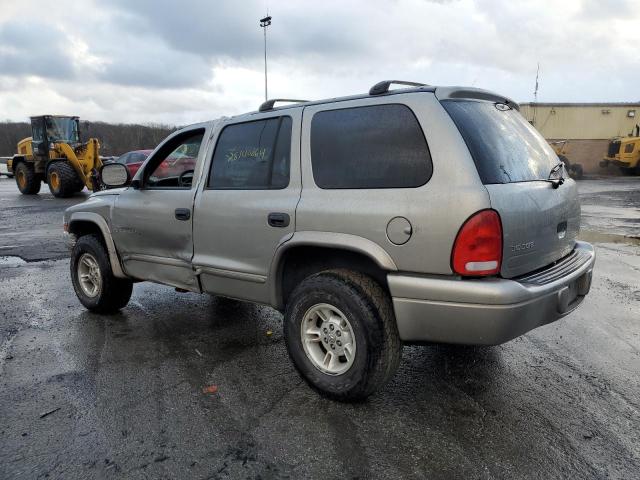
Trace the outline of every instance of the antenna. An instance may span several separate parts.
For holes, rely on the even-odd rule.
[[[536,78],[535,82],[534,97],[533,113],[532,118],[532,125],[536,126],[535,125],[536,121],[537,106],[537,102],[539,86],[539,80],[540,64],[538,61],[537,65]]]

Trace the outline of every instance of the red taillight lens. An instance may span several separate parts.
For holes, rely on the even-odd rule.
[[[482,210],[470,217],[464,224],[457,235],[452,252],[452,267],[457,274],[468,276],[480,276],[496,274],[500,271],[502,256],[502,230],[500,218],[497,212],[493,210]]]

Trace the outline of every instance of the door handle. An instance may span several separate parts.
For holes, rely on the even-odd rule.
[[[174,214],[175,212],[175,218],[179,220],[185,221],[190,219],[191,214],[190,209],[186,208],[176,208]]]
[[[268,224],[273,227],[278,227],[283,228],[289,226],[290,222],[290,216],[285,213],[279,213],[275,212],[268,215]]]

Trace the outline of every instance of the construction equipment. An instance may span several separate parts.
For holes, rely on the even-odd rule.
[[[7,163],[8,169],[14,174],[18,188],[22,194],[39,194],[42,182],[47,183],[52,194],[58,198],[68,197],[82,190],[85,186],[90,190],[97,190],[99,186],[98,172],[102,164],[99,154],[99,141],[93,138],[84,143],[80,141],[79,116],[70,116],[43,115],[31,117],[32,136],[18,142],[18,152]]]
[[[601,168],[606,168],[611,164],[619,167],[622,173],[640,175],[640,124],[637,124],[628,137],[618,137],[614,138],[609,142],[607,154],[600,163]]]
[[[565,169],[571,178],[577,179],[581,179],[583,176],[583,169],[581,164],[575,163],[571,163],[567,157],[568,146],[569,142],[568,140],[561,140],[549,142],[551,146],[560,160],[564,163]]]

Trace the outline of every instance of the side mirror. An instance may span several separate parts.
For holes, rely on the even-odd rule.
[[[125,165],[117,163],[111,163],[102,166],[100,170],[100,179],[102,184],[108,188],[114,188],[123,187],[129,184],[130,180],[130,175],[129,171]]]

